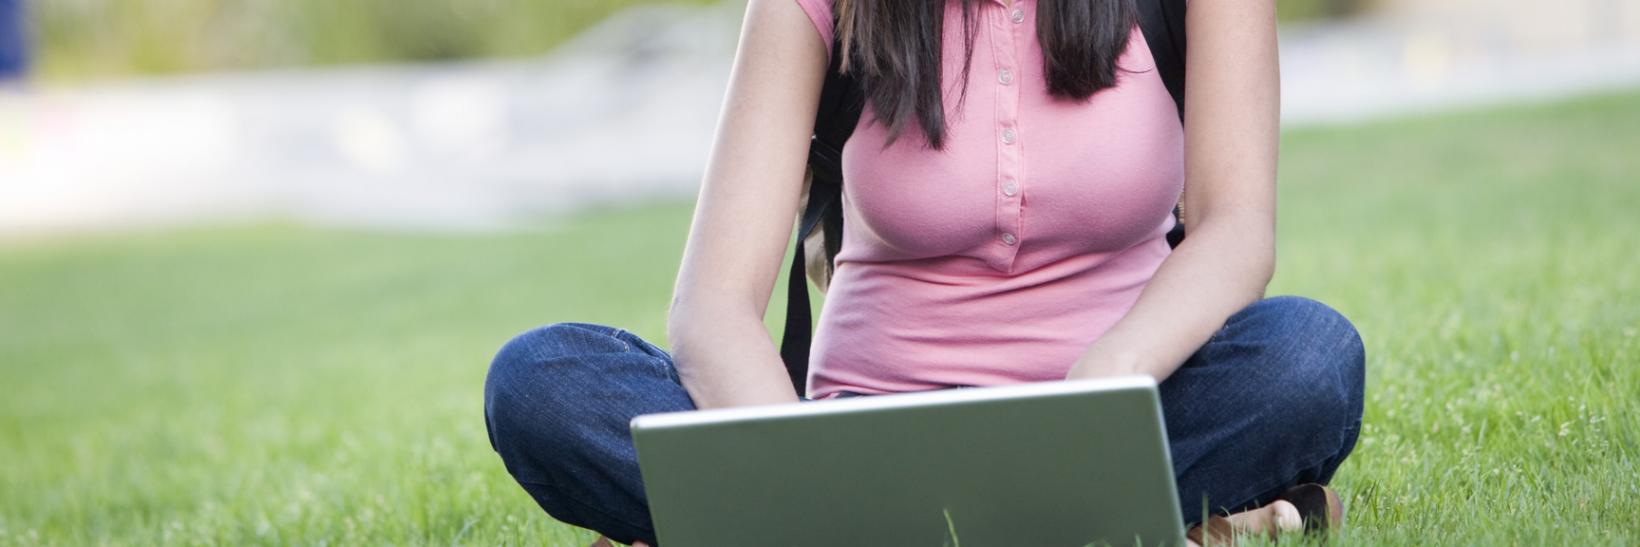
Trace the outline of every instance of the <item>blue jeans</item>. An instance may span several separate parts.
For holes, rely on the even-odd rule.
[[[1266,505],[1292,485],[1328,481],[1356,443],[1362,414],[1365,354],[1358,333],[1347,319],[1323,304],[1296,296],[1260,300],[1237,313],[1159,387],[1179,495],[1187,525],[1200,521],[1205,507],[1222,514]],[[594,530],[622,543],[656,541],[627,423],[639,414],[695,409],[666,351],[622,329],[582,323],[560,323],[531,330],[509,341],[494,358],[485,386],[485,414],[490,440],[509,472],[549,515],[560,521]]]
[[[27,67],[28,55],[28,36],[25,25],[27,14],[21,4],[22,0],[0,0],[0,84],[9,79],[21,77]]]

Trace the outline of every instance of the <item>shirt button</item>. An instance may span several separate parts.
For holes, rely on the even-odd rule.
[[[1014,130],[1010,128],[1003,130],[1001,138],[1004,144],[1012,144],[1016,141],[1016,136]]]
[[[1008,246],[1014,246],[1017,242],[1017,237],[1013,234],[1008,232],[1004,232],[1001,236],[1001,240],[1004,244]]]
[[[998,76],[998,81],[1003,85],[1007,85],[1011,83],[1012,77],[1011,71],[1005,68],[999,71]]]
[[[1023,23],[1025,16],[1022,8],[1014,8],[1010,13],[1010,17],[1013,23]]]
[[[1002,187],[1002,191],[1005,196],[1012,197],[1018,193],[1018,187],[1016,182],[1010,179],[1005,182]]]

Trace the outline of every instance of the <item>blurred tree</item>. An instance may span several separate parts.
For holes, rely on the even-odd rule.
[[[32,3],[28,14],[39,46],[36,69],[44,78],[67,79],[257,68],[530,55],[541,54],[613,13],[638,4],[665,3],[710,4],[715,0],[50,0]],[[1353,11],[1364,0],[1281,0],[1277,6],[1283,20],[1334,16]],[[0,0],[0,5],[15,11],[22,0]],[[743,0],[721,0],[734,8]]]
[[[617,11],[639,4],[669,3],[710,4],[708,0],[55,0],[36,3],[30,15],[40,43],[38,70],[45,78],[66,79],[258,68],[505,56],[523,56],[541,54]]]

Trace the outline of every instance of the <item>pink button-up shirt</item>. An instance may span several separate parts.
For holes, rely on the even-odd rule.
[[[960,2],[947,1],[943,40],[944,107],[948,126],[945,150],[933,151],[915,126],[885,149],[886,133],[868,104],[857,129],[843,151],[845,235],[815,335],[809,382],[812,397],[827,397],[842,391],[877,393],[923,390],[956,385],[990,385],[1062,379],[1084,350],[1129,310],[1170,250],[1165,239],[1183,183],[1183,133],[1173,103],[1155,69],[1140,29],[1133,28],[1117,85],[1079,103],[1048,96],[1036,30],[1035,0],[990,0],[977,5],[979,21],[965,103],[956,104],[964,54]],[[796,0],[809,16],[828,50],[834,34],[830,0]]]

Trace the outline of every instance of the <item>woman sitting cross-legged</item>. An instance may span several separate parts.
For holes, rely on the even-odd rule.
[[[1355,445],[1362,413],[1364,353],[1351,322],[1328,306],[1302,297],[1264,297],[1273,270],[1279,97],[1274,0],[1195,1],[1185,20],[1189,38],[1182,113],[1160,76],[1134,16],[1137,0],[750,0],[722,116],[675,288],[668,323],[671,352],[620,328],[582,323],[552,324],[518,335],[495,355],[485,387],[485,410],[491,441],[517,482],[554,518],[630,544],[656,542],[627,423],[638,414],[940,389],[1141,374],[1156,378],[1188,537],[1337,527],[1343,508],[1327,483]],[[811,134],[835,39],[864,92],[864,113],[842,153],[844,226],[813,344],[806,394],[795,391],[762,320],[802,196]],[[1189,235],[1172,247],[1166,235],[1182,220]]]

